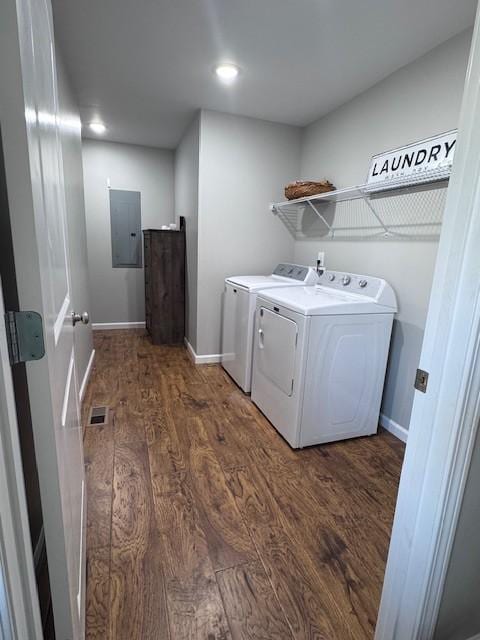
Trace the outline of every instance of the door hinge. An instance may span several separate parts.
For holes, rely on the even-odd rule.
[[[421,369],[417,369],[415,378],[415,382],[414,387],[423,393],[426,393],[428,384],[429,373]]]
[[[42,318],[40,314],[34,311],[8,311],[5,315],[5,320],[8,346],[9,350],[10,364],[16,364],[41,359],[45,353]]]

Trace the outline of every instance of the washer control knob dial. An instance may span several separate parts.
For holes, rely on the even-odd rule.
[[[351,277],[349,275],[345,275],[342,279],[342,284],[345,286],[349,285],[351,281]]]
[[[359,285],[361,288],[365,288],[366,287],[368,283],[367,280],[363,279],[359,281]]]
[[[329,280],[333,282],[335,279],[335,274],[331,273],[333,274],[329,274]]]

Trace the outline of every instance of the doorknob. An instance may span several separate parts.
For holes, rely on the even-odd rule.
[[[76,322],[81,322],[85,325],[89,323],[89,315],[86,311],[81,314],[77,313],[73,310],[71,313],[72,323],[74,327],[78,323]]]

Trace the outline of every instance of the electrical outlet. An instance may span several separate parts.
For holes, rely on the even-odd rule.
[[[320,267],[324,267],[325,265],[325,253],[324,251],[320,251],[319,253],[318,251],[317,262],[317,266]]]

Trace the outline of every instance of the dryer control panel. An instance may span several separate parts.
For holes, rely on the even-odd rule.
[[[307,285],[314,284],[318,281],[316,270],[311,267],[287,263],[280,263],[275,268],[272,275],[301,282]]]
[[[318,275],[318,287],[334,289],[364,296],[374,299],[379,303],[397,308],[395,294],[391,286],[383,279],[376,277],[329,270],[325,270]]]

